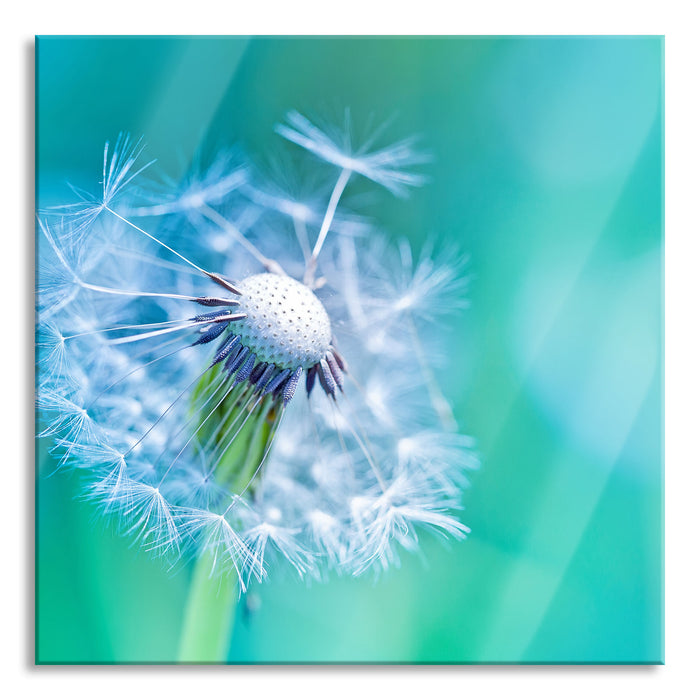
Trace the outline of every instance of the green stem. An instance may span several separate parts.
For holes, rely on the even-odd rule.
[[[275,404],[271,396],[260,397],[250,409],[246,407],[246,389],[240,387],[229,391],[218,409],[221,415],[216,424],[208,428],[204,419],[197,430],[203,445],[213,439],[218,441],[215,455],[219,450],[218,440],[226,440],[230,430],[240,430],[217,459],[215,479],[233,493],[254,492],[259,472],[282,416],[281,403]],[[201,552],[195,566],[186,607],[178,654],[179,663],[225,663],[233,629],[239,586],[237,573],[212,574],[216,567],[216,548]],[[202,376],[193,394],[194,411],[201,411],[196,402],[207,394],[216,378],[216,368]],[[236,424],[241,418],[246,422],[241,425]],[[217,388],[207,401],[216,395]]]
[[[235,620],[235,615],[238,596],[238,579],[236,574],[212,575],[214,561],[212,553],[205,552],[200,555],[196,563],[185,610],[184,622],[179,645],[178,658],[179,663],[203,664],[208,663],[225,663]]]

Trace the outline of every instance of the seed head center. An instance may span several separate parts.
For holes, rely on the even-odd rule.
[[[236,285],[240,292],[240,309],[247,317],[237,323],[236,329],[241,336],[241,343],[252,351],[259,361],[272,363],[282,369],[309,368],[324,358],[330,347],[332,336],[329,316],[318,297],[307,287],[290,277],[269,273],[265,273],[247,277]]]

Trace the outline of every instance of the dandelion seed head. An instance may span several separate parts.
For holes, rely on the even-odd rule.
[[[327,131],[293,111],[277,132],[302,148],[295,150],[315,174],[311,197],[301,181],[287,193],[229,152],[168,187],[151,192],[137,180],[142,143],[122,136],[104,152],[101,197],[80,192],[80,200],[39,220],[38,404],[44,420],[41,435],[52,436],[60,468],[76,467],[86,480],[85,497],[95,501],[152,554],[169,560],[209,555],[213,572],[235,572],[242,590],[285,566],[302,579],[326,579],[330,571],[353,576],[399,564],[401,550],[417,551],[421,529],[461,539],[469,530],[457,519],[467,472],[478,464],[471,439],[454,431],[450,405],[440,390],[450,379],[441,375],[436,360],[446,337],[436,321],[465,305],[461,257],[427,248],[413,256],[409,244],[396,245],[369,223],[372,218],[348,208],[343,189],[353,177],[363,177],[403,196],[426,179],[411,169],[425,161],[406,140],[376,148],[371,139],[353,144],[348,126]]]

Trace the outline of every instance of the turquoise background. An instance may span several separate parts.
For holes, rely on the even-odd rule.
[[[409,237],[416,249],[431,235],[456,243],[470,255],[471,305],[455,322],[443,385],[454,404],[461,429],[477,438],[482,464],[464,498],[464,521],[473,529],[468,541],[448,544],[424,536],[422,557],[404,555],[401,568],[374,579],[346,579],[307,585],[283,575],[254,590],[257,605],[242,606],[229,653],[232,662],[659,663],[663,655],[663,38],[114,38],[42,37],[37,40],[37,191],[39,207],[71,200],[65,181],[93,190],[99,176],[103,143],[123,130],[145,135],[149,154],[168,175],[181,175],[198,146],[242,145],[256,159],[282,147],[271,128],[291,109],[334,117],[349,105],[356,122],[395,115],[390,137],[418,133],[435,158],[427,168],[432,182],[406,202],[378,195],[371,210],[392,235]],[[42,441],[38,443],[36,522],[36,650],[39,663],[169,662],[175,657],[190,571],[171,572],[113,532],[78,495],[77,478],[55,470]]]

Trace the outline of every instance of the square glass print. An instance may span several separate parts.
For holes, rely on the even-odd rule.
[[[658,37],[275,37],[39,37],[36,41],[36,243],[37,259],[36,662],[41,664],[150,663],[663,664],[663,39]]]

